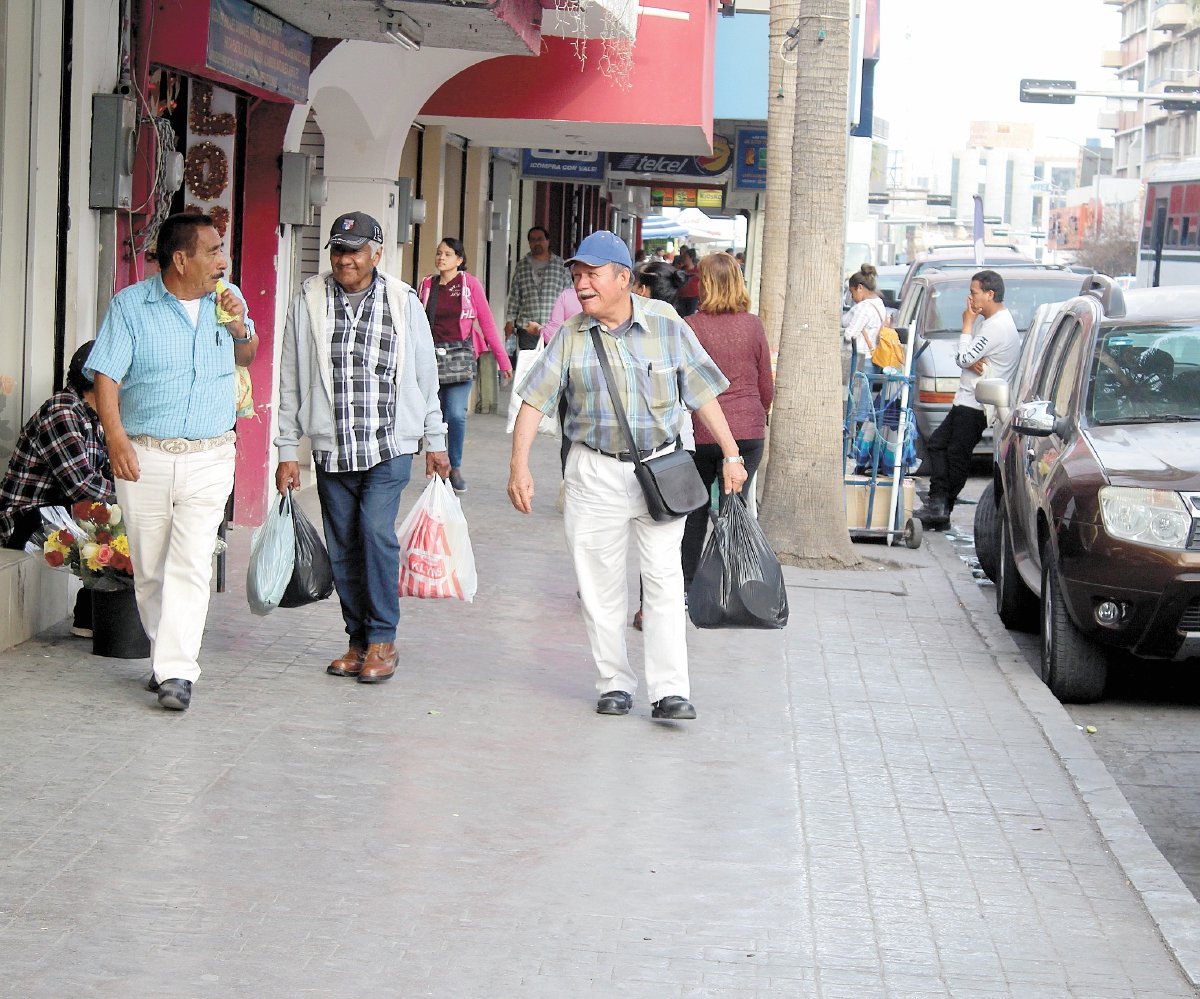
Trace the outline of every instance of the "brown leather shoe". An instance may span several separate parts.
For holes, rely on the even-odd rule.
[[[398,662],[398,654],[393,643],[373,643],[368,646],[358,678],[359,682],[366,683],[378,682],[390,678],[395,672]]]
[[[353,677],[359,676],[362,670],[366,650],[362,648],[351,645],[344,654],[329,665],[327,673],[334,676]]]

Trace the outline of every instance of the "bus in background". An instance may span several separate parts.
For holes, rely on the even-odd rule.
[[[1159,286],[1200,285],[1200,158],[1157,167],[1146,181],[1146,193],[1137,272],[1137,288],[1147,288]]]

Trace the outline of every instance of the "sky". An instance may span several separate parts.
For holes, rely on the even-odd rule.
[[[1117,90],[1115,72],[1100,66],[1102,51],[1119,49],[1120,9],[1101,0],[881,0],[881,58],[876,71],[876,114],[888,120],[890,126],[889,149],[901,151],[914,170],[929,172],[931,162],[965,146],[972,120],[1030,122],[1037,126],[1039,152],[1069,156],[1079,154],[1070,143],[1049,138],[1060,135],[1081,144],[1088,138],[1101,138],[1103,146],[1112,146],[1112,133],[1096,128],[1097,115],[1111,106],[1101,98],[1077,98],[1075,106],[1024,104],[1019,101],[1020,79],[1075,79],[1080,89]]]

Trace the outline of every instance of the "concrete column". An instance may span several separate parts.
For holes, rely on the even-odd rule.
[[[490,148],[486,146],[470,146],[467,151],[464,185],[466,196],[462,228],[466,254],[473,273],[481,277],[489,237],[491,220],[488,208],[488,169],[490,157]]]
[[[430,274],[434,268],[434,254],[445,227],[445,203],[446,193],[444,183],[446,157],[445,126],[426,126],[424,133],[421,162],[421,196],[426,204],[426,221],[421,227],[421,236],[418,261],[420,274]]]

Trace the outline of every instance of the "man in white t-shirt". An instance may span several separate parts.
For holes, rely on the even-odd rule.
[[[1011,314],[1004,304],[1004,281],[995,270],[982,270],[972,277],[956,360],[962,371],[951,410],[927,443],[926,451],[931,467],[928,504],[916,514],[926,527],[936,529],[947,527],[953,506],[969,475],[973,452],[987,426],[983,405],[975,398],[975,385],[986,370],[988,378],[1001,378],[1011,381],[1019,360],[1021,341]]]

